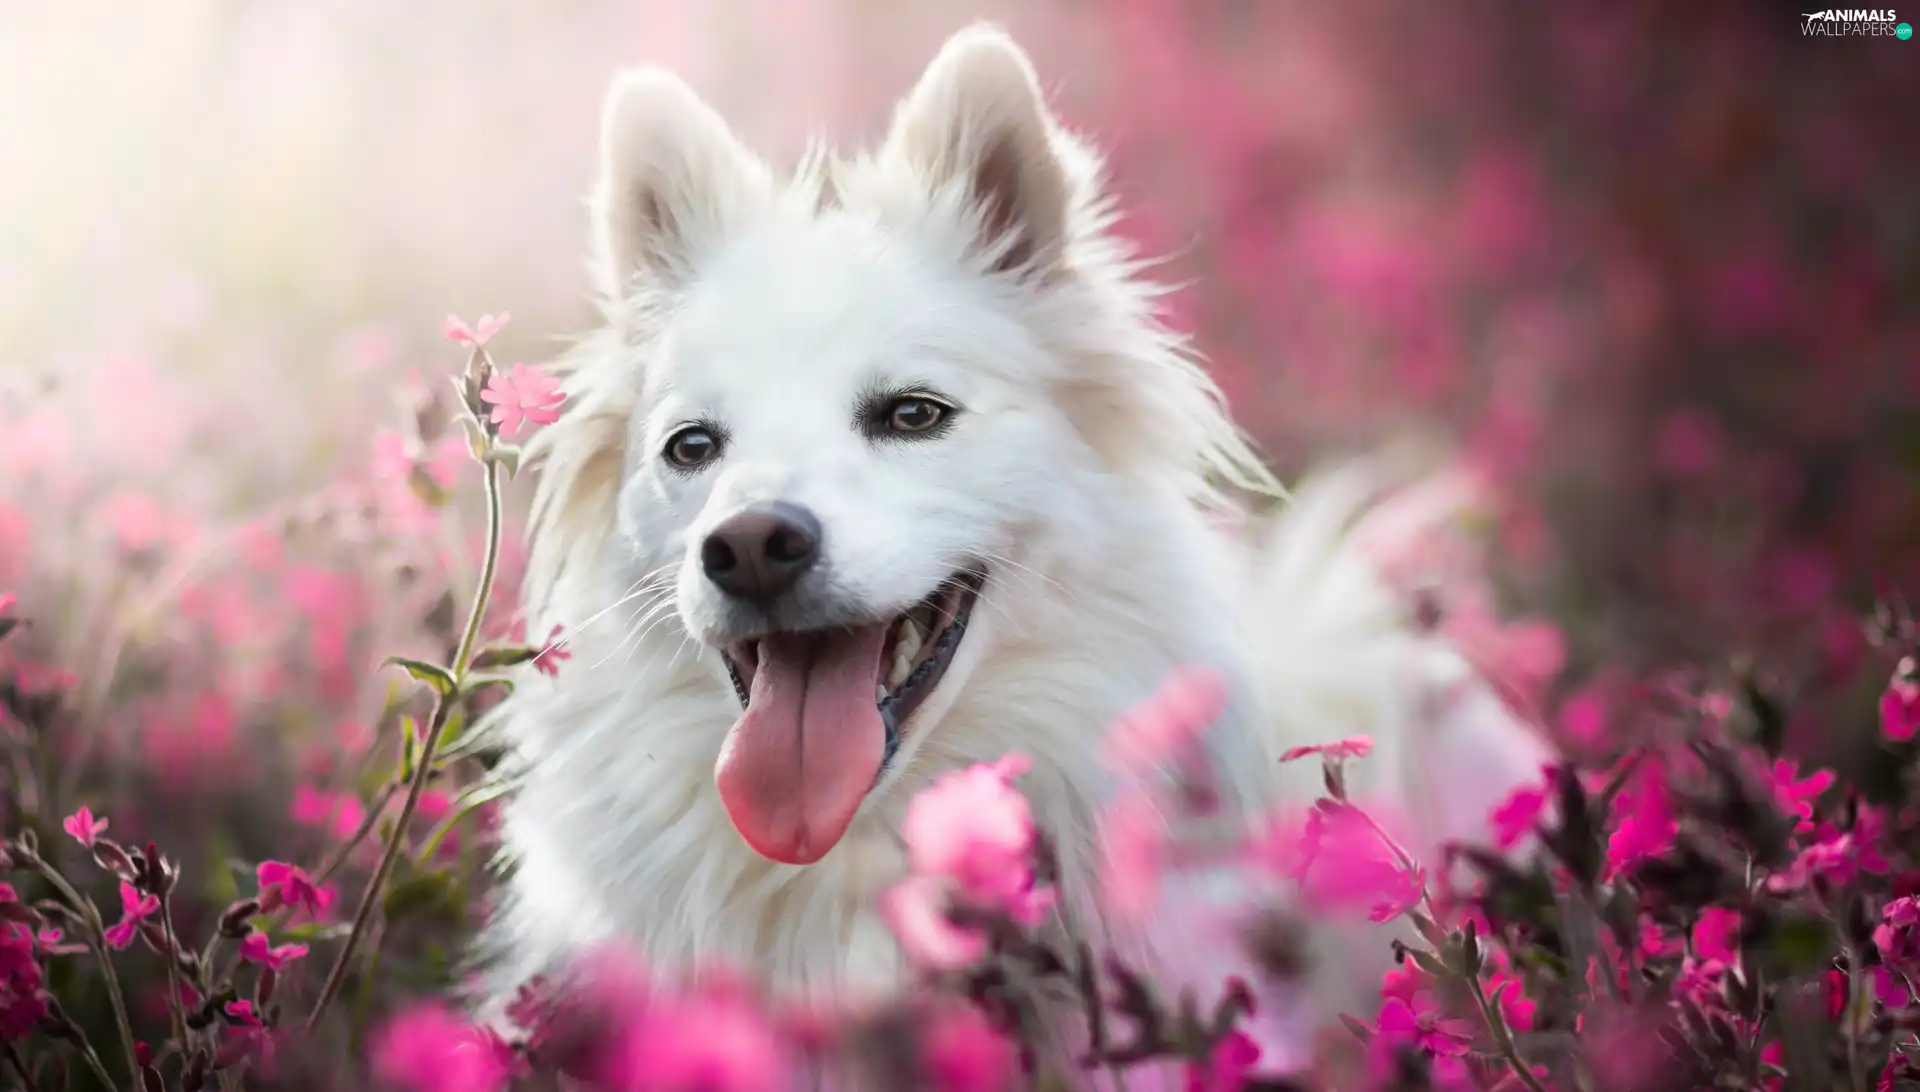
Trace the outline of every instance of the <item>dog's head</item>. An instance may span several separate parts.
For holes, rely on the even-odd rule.
[[[880,150],[853,160],[813,155],[791,179],[779,180],[682,81],[655,69],[618,80],[604,107],[602,173],[594,204],[609,330],[568,379],[573,405],[547,436],[532,591],[566,564],[613,548],[621,577],[672,589],[679,619],[743,708],[718,757],[717,786],[736,827],[752,847],[772,859],[805,864],[828,852],[887,771],[908,761],[979,664],[988,626],[1044,583],[1018,559],[1026,537],[1071,526],[1098,533],[1098,515],[1074,510],[1070,479],[1136,477],[1140,487],[1198,492],[1207,467],[1252,466],[1207,382],[1159,326],[1127,255],[1105,233],[1093,157],[1051,117],[1026,57],[1001,33],[977,28],[952,38],[902,105]]]

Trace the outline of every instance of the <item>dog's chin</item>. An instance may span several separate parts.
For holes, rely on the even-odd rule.
[[[957,569],[920,600],[902,610],[813,627],[776,630],[742,640],[716,642],[742,711],[722,748],[715,774],[724,804],[743,839],[765,857],[788,864],[812,863],[836,845],[866,798],[896,764],[903,744],[947,676],[966,640],[969,624],[987,579],[984,565]]]

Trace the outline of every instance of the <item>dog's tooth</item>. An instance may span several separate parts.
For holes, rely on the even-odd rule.
[[[894,659],[889,677],[888,685],[897,689],[909,676],[913,668],[913,658],[903,651],[897,651]]]
[[[884,702],[888,696],[887,691],[885,686],[877,683],[875,698],[876,703]]]
[[[896,646],[896,657],[904,657],[909,664],[919,655],[924,643],[924,635],[918,623],[910,616],[903,620]]]

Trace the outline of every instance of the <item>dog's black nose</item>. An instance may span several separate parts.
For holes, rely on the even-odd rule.
[[[818,561],[821,536],[819,521],[808,510],[783,501],[751,507],[726,519],[707,536],[701,547],[701,561],[707,577],[728,596],[764,606],[792,589],[801,576]]]

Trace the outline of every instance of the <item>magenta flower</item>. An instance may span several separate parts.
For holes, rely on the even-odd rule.
[[[332,891],[318,887],[304,869],[277,861],[265,861],[256,866],[262,911],[270,911],[286,906],[304,910],[316,918],[322,915],[332,902]]]
[[[239,946],[239,953],[244,960],[276,970],[282,970],[290,963],[306,956],[309,951],[309,946],[298,944],[273,946],[265,933],[256,931],[247,935]]]
[[[1739,961],[1742,916],[1739,911],[1721,907],[1709,907],[1702,914],[1692,930],[1692,948],[1695,957],[1704,960],[1716,960],[1731,966]]]
[[[261,1071],[271,1071],[275,1056],[271,1032],[262,1021],[250,1000],[237,1000],[224,1005],[223,1010],[228,1018],[227,1035],[214,1055],[214,1066],[222,1068],[233,1065],[246,1058],[252,1058]]]
[[[1882,910],[1882,920],[1872,934],[1874,943],[1886,963],[1903,970],[1920,967],[1920,899],[1909,896],[1888,903]]]
[[[17,599],[15,593],[9,592],[0,592],[0,616],[5,616],[17,605]]]
[[[443,325],[443,335],[451,341],[475,347],[483,346],[511,320],[508,312],[503,312],[496,314],[484,314],[471,328],[458,316],[448,315]]]
[[[1820,840],[1802,850],[1787,868],[1768,877],[1767,888],[1775,892],[1787,892],[1800,889],[1817,880],[1846,884],[1860,872],[1860,855],[1850,834],[1835,834]]]
[[[739,990],[708,990],[697,996],[680,998],[672,1005],[651,1006],[622,1039],[605,1069],[597,1075],[601,1084],[613,1088],[670,1092],[764,1092],[791,1086],[793,1062],[770,1020]]]
[[[1616,813],[1620,820],[1609,840],[1607,856],[1610,871],[1616,873],[1659,855],[1668,849],[1679,832],[1664,783],[1660,766],[1649,758],[1643,760],[1632,776],[1630,785],[1616,798]]]
[[[919,875],[951,878],[963,899],[981,907],[1003,910],[1025,925],[1037,925],[1051,904],[1046,892],[1035,889],[1033,864],[1036,834],[1027,799],[1011,783],[1028,768],[1025,756],[1009,755],[996,762],[944,774],[910,800],[902,826],[911,869]]]
[[[1531,834],[1546,806],[1551,789],[1549,785],[1518,788],[1490,812],[1488,819],[1498,849],[1511,849]]]
[[[496,1038],[437,1005],[429,1005],[406,1012],[387,1025],[374,1046],[374,1071],[380,1080],[413,1092],[490,1092],[505,1088],[512,1070],[503,1044]]]
[[[1205,1064],[1189,1064],[1186,1069],[1185,1092],[1241,1092],[1261,1054],[1258,1044],[1244,1032],[1233,1029],[1215,1045]]]
[[[105,930],[104,938],[109,947],[122,951],[130,946],[138,934],[140,924],[159,911],[160,905],[158,897],[152,894],[142,894],[130,883],[122,882],[119,889],[123,910],[121,921]]]
[[[1783,810],[1800,817],[1799,829],[1804,832],[1812,829],[1812,817],[1815,803],[1835,782],[1836,776],[1831,770],[1821,770],[1804,778],[1800,777],[1798,765],[1790,760],[1782,759],[1775,762],[1771,772],[1771,783],[1776,798]]]
[[[84,846],[91,849],[100,834],[108,828],[110,822],[104,818],[96,819],[88,807],[82,806],[61,822],[63,830]]]
[[[1298,883],[1309,906],[1324,911],[1338,911],[1367,906],[1370,921],[1387,922],[1414,908],[1424,896],[1425,872],[1417,863],[1406,862],[1359,807],[1324,800],[1310,813],[1294,847],[1271,855],[1279,862],[1291,862],[1287,871]]]
[[[1417,1009],[1398,998],[1390,998],[1383,1004],[1376,1023],[1376,1034],[1379,1041],[1392,1046],[1408,1046],[1428,1054],[1443,1057],[1460,1057],[1466,1054],[1471,1044],[1470,1026],[1466,1021],[1443,1016],[1437,1008],[1422,1007]]]
[[[930,1016],[921,1041],[922,1070],[931,1083],[932,1092],[1001,1092],[1012,1087],[1012,1078],[1019,1062],[1012,1044],[990,1026],[978,1009],[970,1005],[945,1006]]]
[[[545,371],[517,362],[504,372],[494,374],[480,395],[481,400],[493,406],[488,420],[499,427],[503,436],[514,437],[527,424],[550,425],[559,419],[561,405],[565,399],[558,380]]]
[[[1879,707],[1882,732],[1889,741],[1905,743],[1912,740],[1920,730],[1920,678],[1912,656],[1902,660],[1880,701]]]
[[[1329,743],[1291,748],[1282,754],[1279,761],[1286,764],[1311,755],[1320,755],[1331,761],[1368,757],[1373,749],[1373,741],[1368,735],[1357,735]]]

